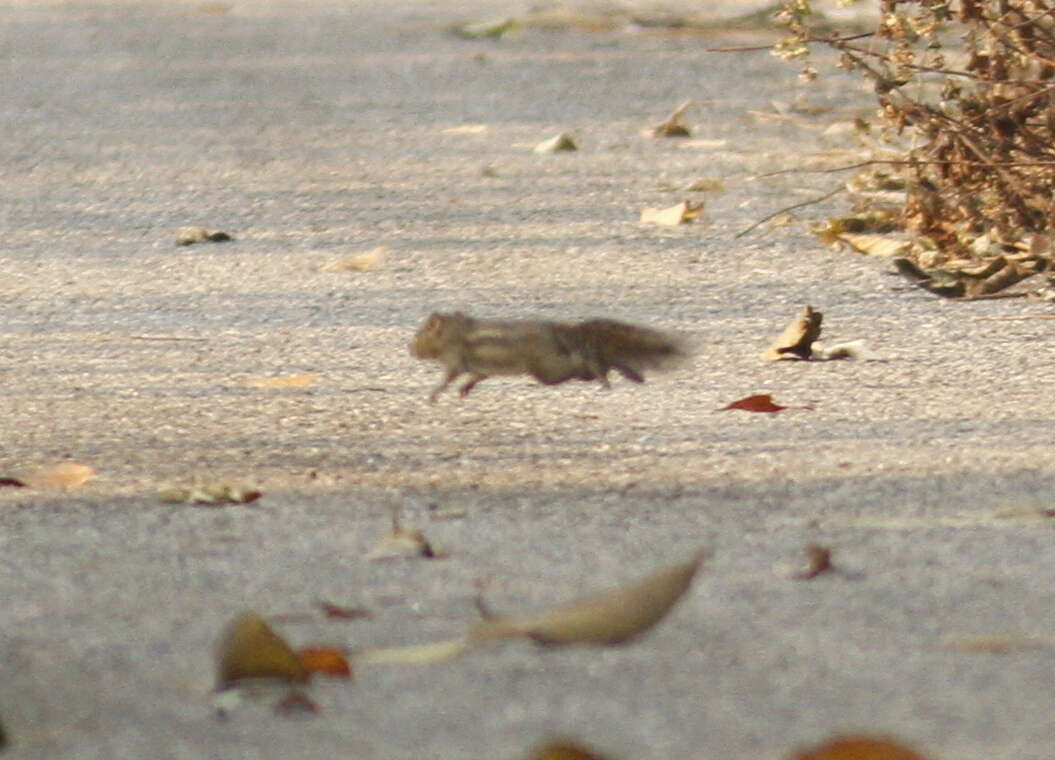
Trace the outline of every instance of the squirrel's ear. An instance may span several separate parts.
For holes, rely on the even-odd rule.
[[[441,326],[443,319],[442,315],[438,312],[432,312],[428,318],[425,325],[425,329],[429,331],[435,331]]]

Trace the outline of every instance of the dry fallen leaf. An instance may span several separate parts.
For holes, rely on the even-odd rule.
[[[18,487],[22,488],[27,487],[27,484],[17,478],[11,477],[0,477],[0,486],[13,487]]]
[[[889,258],[904,255],[911,247],[911,241],[885,235],[871,234],[861,234],[843,233],[832,236],[834,240],[845,243],[853,249],[864,254]]]
[[[422,531],[403,527],[401,523],[399,509],[392,512],[392,529],[365,557],[369,560],[390,559],[408,557],[442,558],[445,554],[436,550],[430,543]]]
[[[525,756],[524,760],[606,760],[602,756],[595,753],[575,742],[567,740],[558,740],[544,745]]]
[[[807,305],[800,314],[793,319],[773,342],[764,354],[764,358],[770,361],[793,359],[805,360],[812,357],[812,345],[820,336],[822,328],[823,314]]]
[[[11,478],[26,486],[37,488],[73,488],[82,486],[95,477],[96,473],[92,467],[83,463],[72,461],[66,461],[44,466],[30,472],[19,478]]]
[[[175,244],[181,246],[185,246],[205,242],[227,242],[234,239],[231,235],[222,231],[213,231],[203,227],[198,227],[185,227],[178,230],[175,237]]]
[[[328,618],[333,619],[349,620],[358,619],[370,619],[374,616],[370,611],[364,608],[350,607],[346,607],[334,604],[320,599],[316,604]]]
[[[365,252],[320,266],[319,271],[332,273],[346,271],[367,271],[375,268],[383,263],[391,247],[382,245]]]
[[[1046,649],[1051,648],[1052,644],[1044,640],[1012,633],[997,633],[991,634],[948,636],[943,643],[945,647],[952,650],[966,653],[987,654],[1004,654],[1019,651]]]
[[[198,506],[217,506],[253,503],[262,497],[263,493],[257,490],[220,482],[212,482],[197,486],[177,487],[165,487],[158,490],[158,497],[164,503],[193,505]]]
[[[814,578],[823,573],[831,571],[833,568],[831,561],[831,549],[817,544],[809,544],[805,549],[808,565],[805,571],[794,573],[791,577],[798,580],[809,580]]]
[[[297,657],[306,671],[312,674],[319,674],[334,678],[351,678],[351,668],[344,652],[339,648],[324,646],[313,646],[300,649],[297,653]]]
[[[577,151],[578,147],[573,137],[567,133],[562,133],[554,137],[540,143],[534,147],[534,152],[539,154],[566,151]]]
[[[700,550],[689,560],[651,575],[636,583],[583,601],[522,616],[492,616],[471,626],[468,635],[469,641],[474,644],[513,638],[527,638],[546,645],[585,644],[611,645],[624,643],[645,632],[663,618],[688,589],[707,552]]]
[[[789,407],[779,405],[774,403],[770,394],[756,394],[735,401],[716,411],[739,410],[754,412],[778,412]]]
[[[220,690],[240,684],[243,680],[268,679],[293,683],[304,683],[310,679],[310,673],[286,641],[276,634],[260,616],[250,611],[240,615],[229,624],[222,636],[217,653],[217,683]]]
[[[297,375],[263,378],[256,378],[247,380],[246,385],[250,387],[261,388],[298,388],[309,387],[315,384],[319,376],[312,374]]]
[[[722,179],[712,178],[702,178],[689,183],[684,189],[690,192],[708,192],[719,193],[725,191],[725,184]]]
[[[699,216],[703,208],[704,203],[693,203],[689,201],[685,201],[666,208],[644,208],[640,213],[640,222],[664,226],[675,226],[691,222]]]
[[[510,17],[464,24],[453,28],[452,32],[457,36],[467,39],[479,39],[490,38],[499,39],[512,31],[519,29],[520,25],[517,19]]]
[[[796,753],[791,756],[791,760],[926,760],[923,756],[892,740],[863,736],[844,736],[834,738],[812,749]]]
[[[655,137],[691,137],[691,131],[685,121],[685,113],[694,104],[691,99],[685,101],[661,122],[651,127],[646,134]]]
[[[489,128],[487,124],[468,124],[447,128],[442,130],[442,134],[456,135],[477,134],[482,134],[487,132]]]

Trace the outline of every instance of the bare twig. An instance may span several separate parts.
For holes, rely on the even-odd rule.
[[[823,196],[813,199],[788,206],[780,209],[764,217],[734,236],[734,239],[738,239],[746,235],[761,225],[773,218],[783,213],[799,208],[819,203],[829,199],[839,193],[845,191],[845,187],[840,186]]]

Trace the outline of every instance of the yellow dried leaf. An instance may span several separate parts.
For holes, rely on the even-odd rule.
[[[844,736],[834,738],[812,749],[794,754],[791,760],[926,760],[923,756],[889,739],[863,736]]]
[[[514,18],[509,17],[505,18],[469,23],[456,27],[452,30],[455,35],[468,39],[500,38],[519,27],[519,22]]]
[[[689,201],[684,201],[673,206],[661,209],[653,208],[644,208],[640,214],[640,222],[665,226],[675,226],[691,222],[699,216],[703,208],[703,203],[695,204]]]
[[[219,482],[211,482],[202,485],[185,487],[164,487],[158,490],[158,497],[162,502],[167,503],[212,506],[220,506],[230,504],[245,504],[254,502],[264,495],[260,491]]]
[[[318,376],[311,374],[304,374],[298,375],[251,379],[246,381],[246,385],[250,387],[261,388],[283,388],[290,387],[297,388],[310,387],[316,383]]]
[[[390,250],[389,246],[378,246],[368,251],[320,266],[319,270],[323,272],[366,271],[373,269],[382,264]]]
[[[442,130],[441,134],[457,135],[482,134],[488,131],[489,126],[485,124],[469,124],[446,128]]]
[[[293,683],[302,683],[309,680],[310,674],[297,655],[283,638],[276,634],[260,616],[250,611],[240,615],[229,624],[222,636],[217,651],[217,678],[218,688],[223,689],[248,679],[271,679]]]
[[[82,486],[95,477],[96,473],[93,467],[86,464],[74,461],[65,461],[41,467],[19,478],[25,485],[36,488],[73,488]]]
[[[527,638],[546,645],[585,644],[610,645],[623,643],[643,633],[660,621],[691,586],[692,581],[707,552],[699,551],[689,560],[651,575],[634,584],[579,602],[522,616],[493,616],[471,626],[468,636],[471,642],[477,644],[511,638]]]
[[[534,152],[539,154],[566,151],[577,151],[578,147],[573,137],[567,133],[562,133],[554,137],[544,141],[534,147]]]

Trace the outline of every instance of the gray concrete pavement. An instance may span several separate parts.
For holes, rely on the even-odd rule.
[[[1050,320],[1003,320],[1051,310],[1017,301],[944,303],[886,274],[883,262],[822,248],[800,223],[735,240],[732,235],[775,208],[828,191],[833,176],[789,175],[753,182],[756,173],[853,154],[853,142],[820,135],[827,123],[869,109],[866,89],[844,79],[824,80],[805,95],[832,110],[818,117],[775,114],[798,94],[792,70],[766,54],[707,54],[710,36],[531,32],[499,42],[458,40],[443,31],[449,23],[508,13],[504,3],[248,2],[220,3],[4,3],[0,34],[7,73],[0,107],[4,285],[0,291],[1,463],[7,472],[69,457],[95,466],[98,480],[72,492],[0,489],[0,715],[19,758],[516,758],[548,734],[571,734],[622,760],[762,760],[847,729],[896,734],[941,760],[1050,759],[1055,738],[1052,522],[1053,471]],[[498,609],[525,610],[633,579],[704,544],[716,552],[686,600],[650,637],[623,649],[551,651],[513,644],[440,666],[360,668],[352,683],[321,682],[312,689],[322,714],[302,721],[251,708],[219,724],[210,711],[213,643],[228,620],[246,607],[270,616],[308,614],[278,627],[292,641],[377,646],[456,636],[471,617],[478,582]],[[544,387],[519,378],[487,381],[466,401],[425,402],[439,370],[409,357],[405,345],[428,311],[458,307],[488,316],[572,319],[601,313],[692,333],[702,348],[694,368],[637,385]],[[828,337],[867,339],[883,361],[773,366],[758,360],[769,339],[806,302],[824,311]],[[212,510],[159,504],[157,487],[207,474],[257,485],[266,495],[253,505]],[[444,561],[366,562],[395,506],[451,553]],[[676,203],[697,178],[723,179],[700,224],[670,229],[641,226],[639,208]],[[778,570],[811,541],[830,545],[846,574],[792,582]],[[639,132],[688,97],[696,142],[650,141]],[[1047,642],[1001,655],[950,648],[970,636],[1010,633]],[[764,391],[799,409],[772,416],[713,411],[739,397]],[[323,272],[320,267],[381,244],[391,247],[385,263],[370,272]],[[235,243],[176,248],[173,231],[190,223],[231,231]],[[316,598],[373,609],[373,621],[333,622],[313,613]],[[531,146],[563,130],[582,143],[577,154],[537,156]],[[247,379],[316,374],[309,388],[256,389]],[[434,520],[435,510],[465,510],[462,519]],[[817,218],[837,211],[835,201],[808,209]]]

